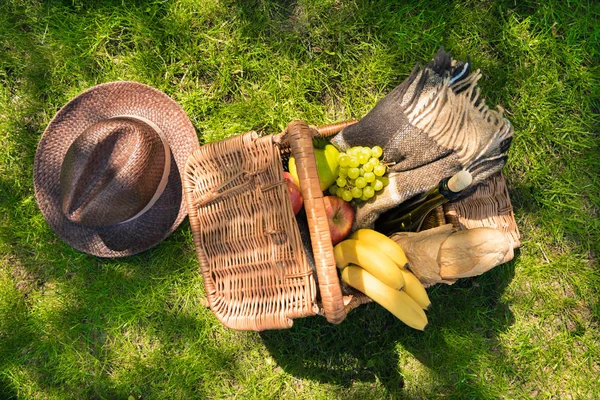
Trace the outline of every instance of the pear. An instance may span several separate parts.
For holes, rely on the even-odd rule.
[[[332,185],[333,185],[338,177],[339,166],[338,161],[339,151],[333,144],[327,144],[323,149],[315,147],[314,152],[320,186],[321,190],[325,191]],[[290,173],[297,184],[299,185],[299,181],[295,159],[294,157],[290,157],[288,167]]]

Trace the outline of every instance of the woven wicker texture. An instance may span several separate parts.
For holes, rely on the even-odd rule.
[[[36,198],[43,215],[59,237],[78,250],[101,257],[117,257],[135,254],[155,246],[175,230],[188,213],[183,201],[181,173],[188,157],[199,145],[195,130],[183,109],[165,94],[149,86],[134,82],[114,82],[96,86],[81,94],[62,107],[47,127],[38,145],[34,165],[34,182]],[[159,198],[146,212],[130,221],[126,220],[142,210],[155,192],[163,174],[166,154],[155,131],[147,128],[149,123],[155,125],[170,147],[170,163],[167,183]],[[134,118],[116,118],[125,114]]]
[[[315,260],[319,285],[321,301],[324,314],[328,321],[332,323],[340,323],[345,319],[346,313],[343,304],[340,282],[337,273],[336,264],[333,254],[333,249],[325,207],[317,173],[317,168],[314,153],[312,139],[318,132],[310,129],[304,121],[293,121],[288,125],[287,134],[292,153],[296,159],[300,184],[309,226],[312,248]]]
[[[340,282],[335,267],[331,242],[316,171],[312,142],[313,135],[328,137],[357,122],[353,121],[321,127],[310,127],[301,121],[293,121],[282,134],[259,137],[253,132],[202,146],[188,159],[184,177],[184,187],[194,241],[209,304],[216,316],[224,325],[234,329],[257,330],[288,328],[292,326],[294,318],[310,316],[317,314],[324,315],[331,323],[340,323],[352,309],[371,301],[368,297]],[[441,207],[433,213],[429,221],[431,227],[453,222],[458,229],[475,226],[489,226],[506,218],[505,234],[519,237],[512,211],[504,216],[492,214],[511,208],[506,186],[494,181],[463,201],[450,205],[446,214]],[[284,183],[281,156],[291,154],[295,156],[310,230],[311,243],[317,270],[318,290],[301,243],[298,228]],[[475,202],[488,204],[477,212],[470,207],[472,196]],[[503,176],[499,175],[493,179],[503,181]]]
[[[478,227],[491,227],[499,230],[505,234],[512,246],[505,258],[503,262],[508,262],[514,258],[514,250],[520,246],[520,234],[516,223],[512,206],[509,195],[505,177],[501,173],[493,176],[477,187],[476,191],[468,197],[459,201],[448,203],[443,206],[445,219],[448,223],[452,223],[458,230],[470,229]]]
[[[210,307],[224,325],[234,329],[257,331],[291,327],[294,318],[316,315],[316,284],[306,259],[295,220],[281,166],[281,158],[273,136],[258,138],[256,133],[252,132],[222,141],[205,145],[191,155],[185,168],[184,187],[194,241]]]
[[[162,178],[167,157],[160,137],[151,127],[139,121],[122,118],[113,118],[93,125],[78,137],[70,147],[65,156],[61,170],[61,192],[63,213],[73,222],[90,226],[107,226],[125,221],[135,216],[150,202],[158,188]],[[106,170],[115,171],[107,174]]]

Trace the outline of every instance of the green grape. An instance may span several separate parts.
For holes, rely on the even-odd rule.
[[[348,202],[354,199],[365,201],[373,197],[389,183],[389,179],[385,175],[387,168],[379,159],[383,153],[381,146],[366,147],[368,146],[354,146],[339,154],[338,159],[338,176],[334,184],[328,188],[329,193],[334,194]]]
[[[385,165],[379,164],[374,167],[373,171],[376,176],[380,177],[384,175],[386,171],[386,169]]]
[[[363,190],[363,196],[364,196],[368,199],[372,198],[375,194],[375,191],[373,187],[371,186],[366,186]]]
[[[367,182],[365,178],[363,177],[357,177],[355,181],[355,186],[361,189],[367,186]]]
[[[363,152],[360,152],[357,157],[358,160],[360,164],[364,164],[368,162],[369,160],[370,154],[368,154],[368,155]]]
[[[373,188],[376,192],[382,190],[384,186],[382,181],[381,180],[377,180],[373,182],[372,185]]]
[[[347,167],[349,164],[350,159],[346,154],[342,153],[341,152],[338,158],[338,163],[340,167]]]
[[[346,189],[345,188],[342,195],[342,199],[347,202],[349,202],[353,199],[353,195],[351,191]]]
[[[351,191],[351,194],[353,198],[358,198],[362,197],[363,193],[363,190],[357,187],[353,187]]]
[[[360,176],[360,173],[358,168],[354,167],[348,170],[348,172],[347,176],[352,179],[355,179]]]
[[[380,158],[383,152],[382,148],[379,146],[375,146],[370,149],[371,156],[376,158]]]
[[[378,158],[379,157],[373,157],[373,156],[372,152],[370,148],[366,147],[365,150],[365,155],[366,153],[369,157],[369,161],[373,159],[377,160],[379,163]]]

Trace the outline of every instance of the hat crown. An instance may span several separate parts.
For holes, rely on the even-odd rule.
[[[97,227],[113,225],[127,221],[141,214],[158,195],[166,183],[170,161],[168,145],[162,140],[159,128],[151,122],[137,117],[121,116],[96,122],[78,136],[69,148],[61,165],[60,188],[63,214],[71,221],[78,224]]]

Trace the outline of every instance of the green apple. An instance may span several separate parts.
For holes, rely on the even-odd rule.
[[[317,171],[321,190],[326,191],[330,186],[334,184],[338,176],[339,167],[338,162],[339,151],[336,147],[330,144],[327,144],[324,149],[316,148],[314,150],[315,159],[317,167]],[[297,169],[294,157],[290,157],[288,167],[290,173],[297,184],[299,184],[299,180],[297,172]]]
[[[327,144],[324,149],[315,149],[315,156],[320,184],[322,191],[326,191],[331,185],[333,185],[338,177],[339,169],[338,159],[339,155],[338,149],[333,144]]]

